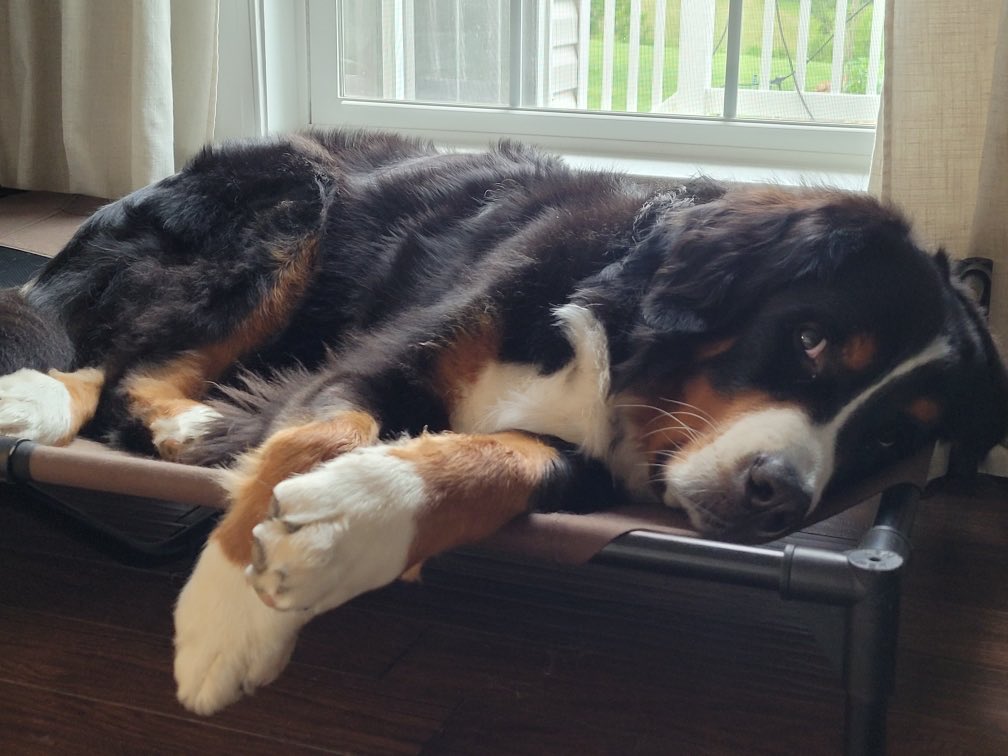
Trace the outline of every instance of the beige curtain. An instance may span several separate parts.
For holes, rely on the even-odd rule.
[[[218,3],[214,0],[0,0],[0,186],[79,193],[114,198],[168,175],[212,136],[216,101]]]
[[[903,207],[911,217],[921,241],[933,247],[943,243],[954,256],[983,256],[995,259],[991,324],[1003,343],[1008,344],[1008,3],[1004,0],[977,0],[968,3],[945,0],[886,0],[886,64],[882,111],[873,163],[872,190]]]

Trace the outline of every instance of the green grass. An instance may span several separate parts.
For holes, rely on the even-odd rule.
[[[618,111],[626,111],[628,43],[617,40],[615,44],[613,70],[613,88],[612,109]],[[602,38],[591,38],[589,47],[588,108],[596,110],[601,109],[602,71]],[[638,93],[638,111],[650,112],[652,86],[652,69],[654,57],[654,47],[649,44],[641,44],[639,60]],[[667,48],[663,69],[663,99],[676,91],[678,83],[678,48]]]
[[[650,112],[652,80],[653,41],[646,32],[652,22],[655,2],[667,1],[666,45],[662,99],[672,96],[678,85],[679,0],[643,0],[644,26],[640,48],[637,111]],[[829,36],[832,29],[834,2],[830,0],[813,0],[808,53],[817,53],[806,65],[806,91],[814,91],[829,84],[831,75],[832,42]],[[868,7],[847,24],[843,93],[865,93],[872,8]],[[744,4],[739,79],[741,88],[756,88],[759,75],[763,0],[746,0]],[[628,0],[617,0],[616,38],[614,42],[613,111],[627,111],[627,106]],[[601,0],[594,0],[589,51],[588,109],[600,109],[602,77],[602,26],[600,12],[594,12]],[[798,23],[798,0],[778,0],[780,22],[791,56],[795,57]],[[775,31],[774,57],[771,61],[771,78],[784,77],[775,88],[792,92],[795,88],[790,65],[781,45],[780,32]],[[726,55],[723,40],[715,52],[712,63],[712,87],[723,87]],[[717,0],[715,15],[715,40],[720,40],[727,23],[728,0]],[[858,9],[864,0],[851,0],[848,14]]]
[[[613,94],[612,109],[616,111],[627,111],[627,43],[616,43],[615,48],[615,57],[613,69]],[[638,112],[650,112],[652,82],[653,46],[641,44],[638,83]],[[602,69],[602,40],[591,40],[589,70],[588,109],[601,109]],[[806,91],[814,91],[823,86],[828,86],[831,78],[831,62],[809,61],[806,67]],[[674,94],[678,85],[678,48],[668,48],[665,56],[662,100]],[[739,66],[739,76],[740,88],[757,88],[761,61],[758,55],[741,55]],[[771,88],[786,91],[795,90],[794,78],[789,76],[791,69],[786,57],[773,57],[771,61],[771,78],[787,77]],[[726,54],[720,51],[713,58],[712,87],[724,87]],[[866,68],[868,59],[855,59],[847,62],[848,67],[859,65]],[[850,92],[851,86],[845,86],[843,91]]]

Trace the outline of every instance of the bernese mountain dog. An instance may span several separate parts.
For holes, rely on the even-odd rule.
[[[573,170],[556,158],[508,141],[483,153],[457,153],[387,134],[314,131],[299,135],[207,148],[176,175],[101,208],[33,281],[0,297],[0,433],[64,445],[80,432],[171,460],[228,466],[231,507],[210,538],[176,606],[175,671],[180,702],[197,713],[211,713],[278,675],[307,619],[391,580],[436,553],[482,539],[516,516],[534,510],[589,511],[626,497],[682,508],[701,534],[736,540],[768,540],[800,525],[826,494],[940,438],[950,440],[963,467],[976,463],[1007,431],[1006,374],[980,314],[954,279],[947,257],[919,250],[899,212],[866,195],[822,188],[728,187],[709,180],[656,184],[609,172]]]

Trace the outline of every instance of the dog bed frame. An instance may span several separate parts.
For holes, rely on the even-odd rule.
[[[850,509],[875,514],[853,548],[839,549],[836,539],[793,536],[766,545],[747,546],[699,538],[682,515],[659,507],[624,506],[593,515],[533,514],[517,519],[480,547],[571,566],[591,562],[746,586],[772,592],[810,608],[810,624],[827,655],[841,671],[846,691],[845,747],[848,754],[884,753],[887,701],[893,687],[901,575],[910,552],[910,533],[918,500],[929,478],[944,471],[932,448],[914,458],[823,502],[816,515],[852,532]],[[88,524],[108,542],[152,557],[198,547],[225,502],[219,471],[135,457],[82,439],[62,449],[14,438],[0,437],[0,479]],[[97,500],[125,511],[143,511],[162,526],[157,534],[131,533],[116,516],[99,518],[89,506]]]

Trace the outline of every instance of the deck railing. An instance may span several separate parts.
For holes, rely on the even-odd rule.
[[[874,123],[878,109],[885,2],[879,0],[468,0],[340,0],[344,15],[342,41],[344,95],[375,99],[537,108],[572,109],[828,123]]]
[[[884,3],[861,0],[835,0],[831,41],[832,55],[828,79],[810,80],[808,74],[813,0],[799,0],[796,38],[782,41],[782,29],[777,0],[764,0],[760,9],[757,1],[731,0],[724,36],[738,45],[742,23],[751,24],[754,20],[742,17],[743,3],[747,12],[761,11],[761,21],[758,71],[728,94],[732,112],[726,112],[726,86],[715,86],[714,60],[720,29],[715,29],[716,0],[680,0],[678,47],[666,43],[667,2],[657,0],[651,8],[652,40],[649,102],[639,102],[638,93],[643,61],[641,35],[644,12],[641,0],[630,0],[625,64],[617,58],[615,40],[617,0],[576,0],[578,20],[576,107],[703,116],[834,122],[874,122],[878,108],[881,71]],[[863,79],[863,91],[853,93],[846,79],[848,21],[866,10],[871,12],[870,41]],[[667,55],[678,55],[675,93],[664,97]],[[785,76],[773,77],[773,53],[784,50],[791,65]],[[590,38],[588,18],[599,4],[602,10],[601,40]],[[601,71],[591,72],[588,65],[592,45],[601,44]],[[618,76],[625,77],[626,102],[613,102]],[[601,95],[597,104],[590,102],[591,75],[599,76]],[[563,87],[551,86],[550,105],[564,106]],[[574,0],[552,0],[550,12],[572,5]],[[564,40],[552,39],[550,54],[563,48]],[[726,56],[726,61],[739,63],[738,49]],[[821,43],[813,55],[823,52]]]

